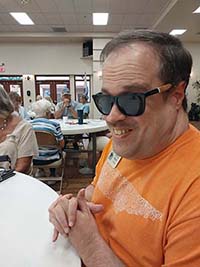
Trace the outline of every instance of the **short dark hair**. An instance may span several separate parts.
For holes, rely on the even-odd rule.
[[[114,38],[109,42],[105,46],[101,53],[100,60],[103,62],[108,56],[113,51],[123,47],[131,45],[133,43],[137,43],[141,42],[146,44],[153,48],[153,49],[157,54],[159,58],[160,62],[160,66],[159,77],[163,83],[170,83],[176,86],[179,82],[184,81],[186,85],[185,90],[189,82],[192,65],[192,57],[188,50],[184,48],[181,42],[178,38],[171,35],[167,33],[158,32],[147,30],[141,30],[137,31],[129,30],[120,33]],[[185,95],[182,104],[183,108],[186,112],[187,108],[187,100]]]
[[[80,98],[84,98],[86,102],[88,100],[88,96],[84,94],[82,94],[81,93]]]

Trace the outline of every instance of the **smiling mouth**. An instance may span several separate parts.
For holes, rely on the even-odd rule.
[[[118,136],[124,135],[131,131],[131,129],[121,129],[113,128],[112,130],[113,134],[116,134],[114,135]]]

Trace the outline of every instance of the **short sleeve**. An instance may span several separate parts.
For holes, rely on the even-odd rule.
[[[17,133],[17,138],[18,158],[33,156],[37,156],[38,154],[38,148],[35,134],[31,124],[27,123],[28,122],[23,122],[23,125],[22,125]]]

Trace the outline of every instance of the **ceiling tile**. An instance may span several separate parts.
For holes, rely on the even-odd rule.
[[[58,12],[58,10],[57,6],[53,0],[35,0],[39,8],[42,12]]]
[[[86,12],[92,12],[92,0],[74,0],[75,11],[78,13],[81,12],[79,13]]]
[[[78,25],[66,25],[65,27],[68,33],[69,32],[80,32],[80,26]]]
[[[64,24],[69,24],[69,25],[73,24],[77,24],[77,19],[75,15],[76,14],[61,13],[60,16],[61,17]]]
[[[92,27],[92,15],[87,13],[88,14],[79,14],[76,16],[78,24],[83,25],[91,25]]]
[[[46,22],[45,24],[56,24],[54,25],[58,24],[60,25],[62,24],[62,20],[58,13],[43,13],[44,18]]]
[[[70,13],[74,12],[75,11],[74,6],[74,1],[72,0],[54,0],[55,3],[59,12]]]

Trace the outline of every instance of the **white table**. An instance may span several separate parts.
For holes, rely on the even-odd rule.
[[[48,208],[53,201],[57,198],[57,194],[48,186],[34,178],[20,173],[17,173],[16,175],[0,183],[0,240],[1,244],[0,249],[0,266],[5,267],[80,267],[81,263],[79,258],[76,253],[67,240],[60,236],[58,240],[54,243],[52,241],[53,226],[48,222]]]
[[[64,124],[63,120],[56,120],[60,123],[61,127],[61,130],[64,136],[65,135],[69,135],[84,134],[95,133],[103,131],[108,129],[108,127],[105,121],[106,120],[94,119],[84,119],[84,124],[80,124],[76,123],[79,121],[76,119],[69,119],[66,124],[65,122]]]
[[[62,132],[64,136],[75,135],[86,134],[90,134],[91,138],[92,138],[93,148],[92,155],[93,153],[93,160],[92,165],[93,173],[95,173],[96,159],[96,134],[99,132],[104,131],[108,129],[108,127],[105,121],[106,120],[94,119],[84,119],[84,124],[78,124],[78,120],[76,119],[69,119],[66,124],[65,122],[64,124],[63,120],[55,120],[60,123],[61,129]]]

